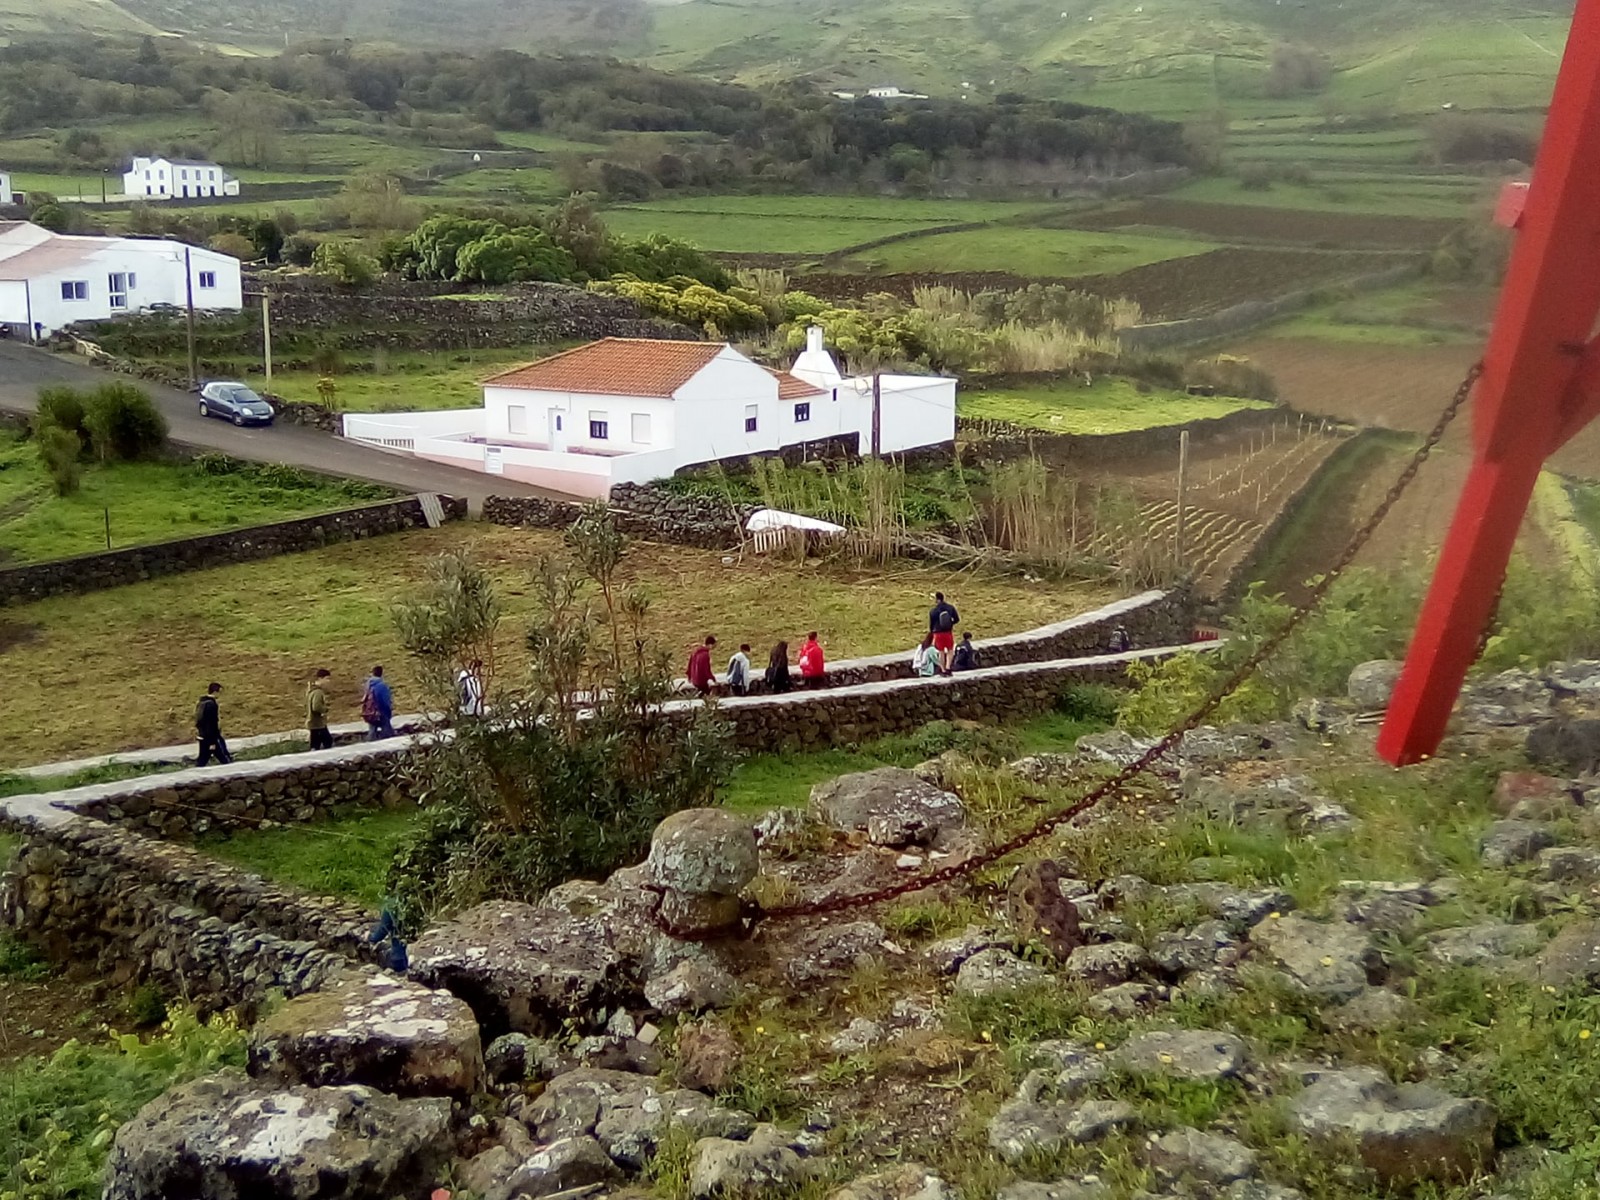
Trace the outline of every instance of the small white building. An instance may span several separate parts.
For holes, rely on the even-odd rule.
[[[809,331],[807,348],[788,373],[763,367],[725,343],[607,338],[486,379],[482,409],[345,416],[345,437],[585,497],[604,497],[619,482],[641,483],[668,477],[686,467],[836,440],[851,442],[864,454],[873,449],[874,386],[871,377],[845,378],[824,345],[820,328]],[[949,443],[955,438],[956,379],[886,374],[878,378],[877,449],[885,455]]]
[[[867,95],[870,98],[885,100],[919,100],[930,99],[928,95],[920,93],[903,91],[897,86],[885,86],[868,88]]]
[[[123,191],[127,197],[149,199],[175,199],[239,196],[241,183],[216,163],[191,160],[174,160],[136,156],[124,177]]]
[[[186,307],[191,291],[196,310],[239,310],[242,306],[242,275],[238,258],[171,240],[60,235],[25,221],[0,222],[0,322],[22,338],[47,335],[75,322],[100,319],[159,306]]]
[[[12,186],[11,176],[9,172],[0,170],[0,205],[11,205],[17,202]]]

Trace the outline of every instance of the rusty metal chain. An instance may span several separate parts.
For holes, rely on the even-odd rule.
[[[1026,830],[964,861],[869,892],[759,910],[747,909],[747,916],[755,920],[781,920],[828,915],[877,905],[974,874],[1057,830],[1121,791],[1170,753],[1187,734],[1203,725],[1318,608],[1332,586],[1349,567],[1402,496],[1468,400],[1484,368],[1480,361],[1469,370],[1453,397],[1393,485],[1365,523],[1355,531],[1343,552],[1279,629],[1261,643],[1237,665],[1220,687],[1184,720],[1136,758],[1071,805],[1044,818]]]

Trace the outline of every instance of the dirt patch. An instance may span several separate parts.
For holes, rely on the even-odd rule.
[[[7,650],[33,641],[38,636],[38,627],[32,624],[0,618],[0,654]]]
[[[27,1057],[51,1055],[69,1040],[91,1041],[98,1039],[106,1025],[127,1029],[131,1026],[121,995],[109,993],[103,983],[53,975],[42,980],[26,981],[11,977],[0,977],[0,1065]]]
[[[1114,229],[1136,226],[1178,229],[1229,242],[1279,242],[1299,247],[1316,246],[1361,250],[1384,249],[1432,249],[1459,224],[1449,220],[1289,210],[1264,207],[1201,203],[1174,199],[1155,198],[1121,208],[1081,214],[1068,214],[1048,222],[1055,226],[1088,229]]]
[[[1303,339],[1256,338],[1234,348],[1275,377],[1282,400],[1301,411],[1332,416],[1362,425],[1419,433],[1429,429],[1482,349],[1477,345],[1396,346]],[[1553,469],[1584,478],[1600,478],[1600,427],[1591,426],[1551,458]],[[1471,429],[1470,410],[1449,433],[1446,446],[1464,449]]]

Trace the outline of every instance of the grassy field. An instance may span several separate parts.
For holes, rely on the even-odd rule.
[[[727,214],[649,209],[610,209],[603,216],[610,230],[628,238],[659,234],[681,239],[706,250],[745,254],[823,255],[879,238],[930,227],[930,223],[915,221],[854,219],[836,221],[828,218],[783,214]]]
[[[1448,180],[1399,177],[1389,180],[1344,176],[1310,184],[1275,183],[1267,190],[1246,190],[1237,179],[1225,177],[1199,178],[1170,193],[1173,197],[1205,202],[1306,211],[1320,211],[1409,217],[1466,219],[1485,213],[1492,200],[1494,185],[1477,178],[1444,177]]]
[[[107,511],[113,548],[128,546],[280,520],[372,500],[375,488],[300,475],[303,486],[286,487],[250,472],[219,476],[205,474],[192,466],[157,463],[94,465],[85,467],[80,492],[68,497],[56,496],[33,444],[13,434],[0,434],[0,559],[11,564],[46,560],[107,549]]]
[[[868,262],[889,272],[964,272],[1005,271],[1027,276],[1055,277],[1114,273],[1161,261],[1204,253],[1217,246],[1190,238],[1129,235],[1073,230],[997,227],[910,240],[871,251]]]
[[[1402,346],[1427,346],[1481,342],[1489,308],[1484,288],[1459,287],[1426,280],[1402,287],[1336,300],[1314,307],[1269,328],[1268,335],[1280,338],[1310,338],[1327,341]]]
[[[731,194],[672,198],[641,204],[619,205],[608,212],[696,213],[729,216],[789,216],[841,221],[889,221],[933,225],[997,220],[1020,215],[1058,211],[1073,206],[1039,202],[909,198],[886,196],[837,195],[759,195]]]
[[[962,392],[959,407],[962,416],[1000,420],[1057,433],[1085,435],[1111,434],[1219,417],[1241,409],[1269,407],[1261,402],[1229,397],[1194,397],[1178,391],[1156,388],[1142,393],[1133,380],[1117,377],[1100,377],[1088,388],[1068,379],[1051,385]]]
[[[497,371],[562,349],[565,343],[512,350],[392,352],[377,360],[382,370],[347,370],[333,377],[336,388],[336,407],[346,412],[381,412],[475,408],[482,404],[481,380]],[[274,371],[272,390],[287,399],[314,403],[321,400],[317,387],[321,377],[317,371]],[[265,378],[258,366],[245,371],[245,381],[258,388],[265,387]]]
[[[464,544],[489,563],[505,589],[507,654],[512,668],[521,661],[520,626],[533,602],[525,582],[539,555],[558,551],[560,535],[469,524],[360,542],[86,595],[9,608],[3,626],[7,673],[30,684],[0,696],[0,761],[13,765],[185,741],[195,696],[211,678],[226,684],[225,728],[235,735],[291,729],[300,721],[305,681],[319,665],[333,669],[334,720],[356,719],[362,678],[374,662],[390,662],[401,708],[417,702],[389,623],[389,608],[423,577],[428,556]],[[910,648],[922,627],[929,592],[941,588],[956,597],[976,637],[1031,628],[1101,604],[1112,595],[1106,586],[969,576],[912,567],[887,575],[755,560],[725,564],[718,553],[640,544],[632,551],[625,570],[654,595],[651,631],[676,659],[706,632],[715,632],[730,651],[742,638],[763,652],[779,637],[796,643],[816,628],[833,659]]]

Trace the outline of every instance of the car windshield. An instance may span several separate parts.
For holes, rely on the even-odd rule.
[[[261,403],[261,397],[248,387],[238,384],[219,386],[220,398],[225,399],[237,404]]]

